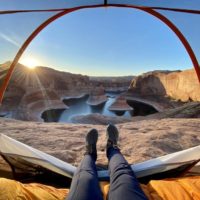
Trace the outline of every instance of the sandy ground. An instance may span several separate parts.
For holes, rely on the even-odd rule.
[[[200,144],[200,119],[160,119],[146,120],[135,122],[131,122],[117,125],[120,133],[120,141],[119,141],[122,152],[130,163],[134,163],[146,160],[163,155],[192,147]],[[77,166],[81,159],[84,153],[85,134],[92,128],[96,128],[99,132],[98,151],[98,163],[107,164],[107,159],[105,154],[106,138],[106,125],[88,125],[52,123],[32,122],[27,122],[8,119],[0,118],[0,132],[31,146]]]

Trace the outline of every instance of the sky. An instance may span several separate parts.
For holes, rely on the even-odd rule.
[[[192,68],[192,64],[188,55],[185,49],[175,34],[164,24],[154,17],[143,12],[132,9],[122,8],[98,8],[94,9],[88,9],[76,11],[60,18],[49,25],[36,37],[28,47],[19,62],[25,64],[45,66],[54,68],[58,70],[81,74],[96,76],[111,76],[138,75],[145,72],[155,70],[172,70]],[[0,31],[0,39],[4,38],[10,45],[18,49],[24,38],[15,37]],[[7,59],[5,50],[1,52],[0,46],[0,53]],[[22,25],[15,28],[20,30],[23,28]],[[14,49],[11,57],[17,52]],[[36,27],[33,22],[31,26]],[[11,21],[17,25],[16,21]]]

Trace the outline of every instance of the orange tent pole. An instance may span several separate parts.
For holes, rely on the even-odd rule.
[[[67,9],[53,16],[48,19],[37,28],[27,39],[19,50],[14,59],[11,65],[0,90],[0,103],[2,102],[3,96],[11,77],[14,70],[15,65],[17,64],[21,56],[27,47],[30,43],[40,32],[42,30],[48,25],[55,20],[64,15],[68,14],[77,10],[88,8],[109,7],[120,7],[133,8],[141,10],[146,12],[154,16],[159,19],[167,25],[177,36],[180,40],[184,46],[190,57],[196,71],[197,76],[200,83],[200,70],[198,62],[194,53],[190,45],[184,36],[181,32],[171,21],[161,14],[154,10],[148,7],[136,6],[132,5],[120,4],[104,4],[102,5],[98,5],[82,6],[69,9]]]
[[[21,47],[17,53],[12,63],[11,64],[7,74],[3,83],[0,89],[0,103],[2,102],[5,91],[8,85],[10,80],[15,67],[19,60],[21,56],[25,50],[31,42],[40,32],[41,31],[48,25],[56,19],[68,13],[75,11],[77,9],[70,9],[59,13],[50,18],[43,23],[30,35]]]

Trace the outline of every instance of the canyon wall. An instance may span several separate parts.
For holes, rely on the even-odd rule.
[[[133,77],[130,76],[126,77],[91,77],[84,75],[78,74],[74,74],[67,72],[58,71],[51,68],[45,67],[38,67],[32,70],[18,63],[11,78],[9,85],[7,89],[1,106],[0,107],[0,116],[4,117],[4,116],[17,119],[36,121],[41,121],[41,113],[46,110],[51,109],[65,109],[68,107],[63,103],[63,99],[73,98],[77,98],[85,95],[90,94],[89,104],[95,105],[106,101],[107,99],[104,91],[111,90],[127,90]],[[1,75],[5,74],[11,62],[7,62],[3,64],[0,64],[0,69]],[[0,76],[0,85],[2,82],[4,77]]]
[[[127,90],[127,86],[129,86],[131,82],[135,77],[136,76],[123,76],[119,77],[90,77],[89,79],[93,86],[97,87],[101,87],[105,88],[106,91],[111,92],[123,92]]]
[[[134,79],[131,84],[130,87],[129,91],[133,93],[139,94],[143,96],[167,96],[173,99],[178,100],[185,102],[190,101],[200,101],[200,84],[196,75],[195,70],[191,69],[192,70],[178,71],[171,72],[167,71],[156,71],[143,74]]]

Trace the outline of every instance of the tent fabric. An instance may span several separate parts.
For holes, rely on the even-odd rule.
[[[76,167],[75,167],[70,164],[60,160],[54,157],[43,152],[33,148],[29,146],[19,142],[2,134],[0,136],[0,153],[6,157],[13,157],[18,160],[16,161],[22,160],[19,164],[23,165],[22,161],[24,161],[24,170],[26,170],[27,166],[27,162],[33,164],[31,165],[40,166],[61,175],[71,178],[76,169]]]
[[[24,171],[28,170],[27,166],[34,168],[38,168],[42,167],[55,173],[71,178],[75,172],[76,168],[70,164],[60,160],[59,159],[31,147],[13,139],[5,135],[1,134],[0,137],[0,154],[7,158],[12,164],[17,167],[19,161],[22,170],[24,164]],[[155,174],[161,173],[172,170],[175,170],[180,167],[185,165],[191,167],[195,165],[191,170],[195,173],[200,173],[200,162],[198,162],[200,158],[200,145],[195,147],[185,150],[160,157],[143,162],[132,165],[131,166],[135,173],[138,178],[140,178]],[[109,175],[107,169],[102,171],[98,171],[98,175],[101,180],[108,180]],[[183,169],[185,170],[189,168],[187,167]]]
[[[11,3],[7,4],[3,4],[8,0],[1,0],[1,10],[16,10],[41,9],[51,9],[56,8],[54,9],[70,8],[82,6],[93,5],[99,5],[120,4],[124,3],[123,4],[140,6],[153,7],[174,8],[187,9],[191,9],[196,10],[200,9],[200,5],[198,1],[194,0],[189,1],[187,0],[176,1],[172,0],[162,1],[164,0],[111,0],[81,0],[61,0],[57,1],[53,0],[47,0],[44,2],[40,0],[14,0],[9,2]]]
[[[158,180],[154,180],[150,181],[147,185],[141,184],[142,188],[149,200],[183,200],[181,199],[190,200],[196,200],[200,199],[200,176],[196,176],[192,177],[187,177],[174,179]],[[11,200],[15,199],[34,200],[64,200],[68,193],[69,193],[69,189],[60,189],[53,187],[37,183],[23,184],[17,181],[3,178],[0,178],[0,200],[6,200],[4,199]],[[109,190],[109,182],[101,182],[100,184],[105,200]]]
[[[199,23],[200,19],[200,5],[199,1],[193,0],[183,0],[179,1],[169,0],[165,1],[161,0],[94,0],[58,0],[60,1],[52,0],[47,0],[43,1],[39,0],[9,0],[9,4],[7,0],[2,0],[0,6],[0,27],[5,27],[0,30],[0,44],[5,44],[0,46],[0,63],[3,63],[9,60],[13,61],[8,72],[3,74],[0,72],[0,102],[2,101],[3,95],[7,87],[15,66],[17,63],[20,57],[27,47],[37,34],[49,24],[56,19],[76,10],[87,8],[106,7],[112,6],[113,7],[126,7],[138,9],[156,17],[172,29],[183,44],[189,55],[195,68],[195,69],[200,82],[200,70],[199,66],[200,58],[200,43],[198,37],[200,33]],[[12,24],[17,22],[18,26],[17,27]],[[7,48],[2,49],[5,45]]]

